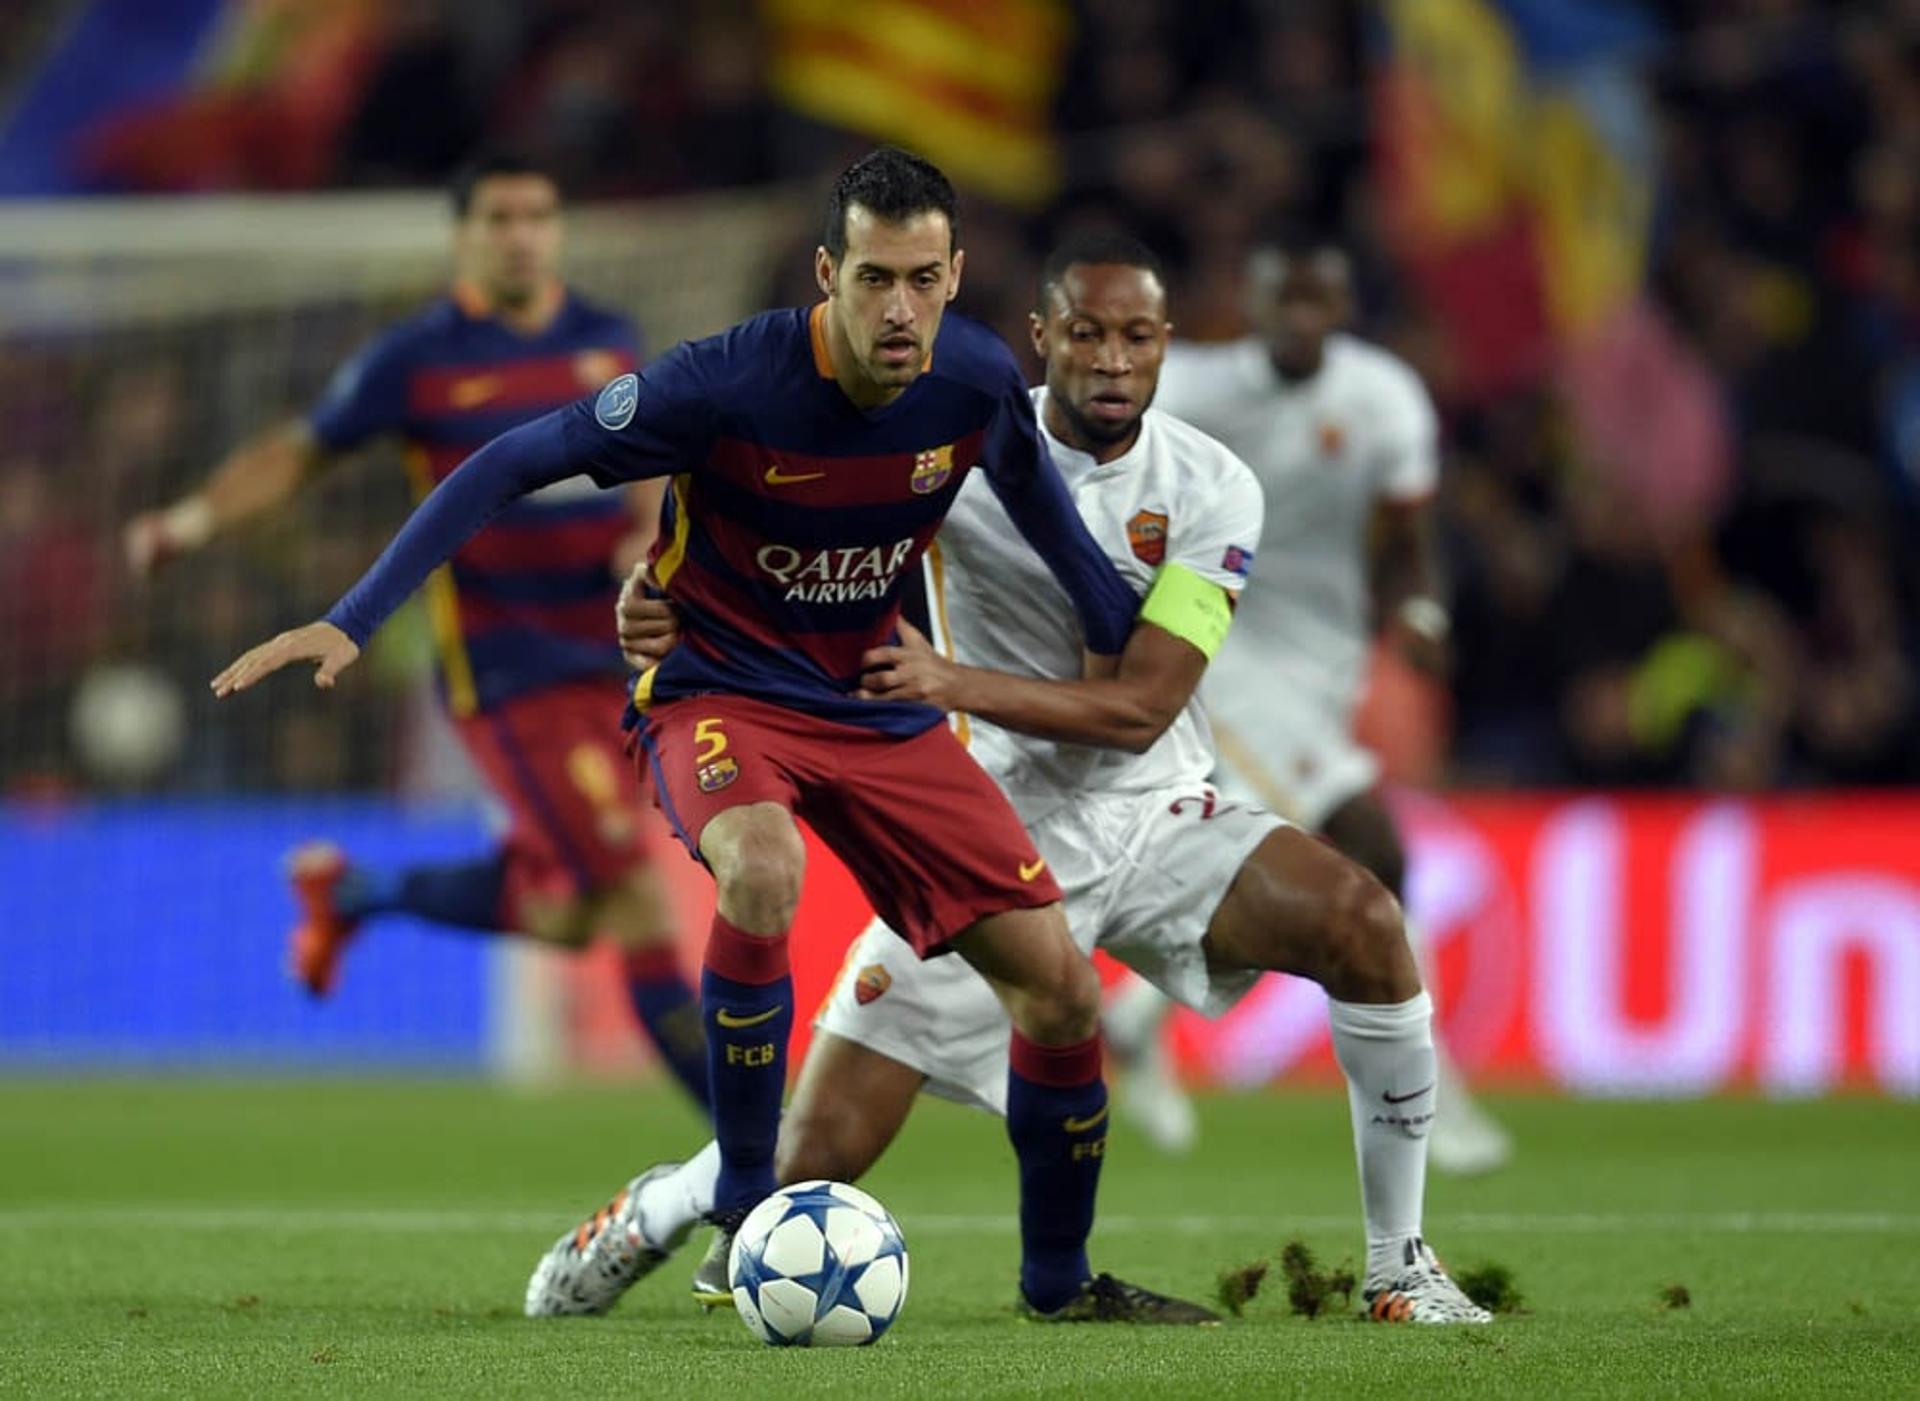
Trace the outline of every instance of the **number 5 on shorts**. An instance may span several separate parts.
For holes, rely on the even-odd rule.
[[[695,723],[694,738],[698,747],[694,759],[695,777],[701,792],[710,794],[729,786],[738,776],[738,765],[734,759],[724,756],[729,746],[720,718],[706,718]]]

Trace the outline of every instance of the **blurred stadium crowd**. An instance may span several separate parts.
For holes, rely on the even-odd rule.
[[[1504,156],[1429,145],[1422,82],[1497,57],[1470,20],[1423,29],[1405,6],[1088,0],[1024,48],[1044,129],[1013,134],[1050,152],[1030,180],[975,179],[965,211],[966,309],[1020,338],[1039,254],[1060,229],[1094,220],[1126,224],[1168,256],[1180,333],[1210,339],[1239,333],[1246,257],[1273,236],[1318,230],[1348,247],[1360,272],[1362,330],[1395,348],[1425,374],[1447,421],[1442,510],[1454,589],[1455,665],[1444,779],[1475,785],[1677,784],[1733,789],[1920,781],[1920,578],[1911,548],[1920,512],[1920,5],[1714,0],[1503,7],[1546,84],[1569,74],[1615,137],[1644,145],[1622,198],[1633,286],[1593,317],[1566,313],[1553,276],[1513,279],[1530,234],[1495,210],[1472,229],[1420,214],[1437,206],[1406,174],[1410,160],[1461,161],[1466,192]],[[548,0],[541,4],[398,0],[386,5],[269,6],[295,35],[224,86],[91,132],[78,183],[90,191],[286,190],[435,184],[472,148],[505,145],[550,161],[576,200],[667,196],[766,183],[793,189],[793,229],[767,300],[804,301],[818,178],[873,137],[810,108],[794,67],[812,6],[787,0]],[[136,346],[101,373],[52,384],[13,341],[0,345],[0,706],[14,735],[58,735],[78,681],[102,654],[162,651],[212,667],[227,638],[260,633],[272,597],[221,591],[166,623],[136,624],[102,500],[149,504],[215,460],[237,425],[191,393],[184,366]],[[268,753],[233,755],[198,737],[171,781],[187,786],[376,787],[392,770],[379,712],[361,704],[281,725]],[[394,512],[302,537],[292,567],[316,588],[346,581],[399,516]],[[0,76],[23,91],[69,6],[30,2],[0,12]],[[72,762],[51,742],[8,745],[0,784],[72,783]],[[1552,208],[1550,170],[1511,209]]]

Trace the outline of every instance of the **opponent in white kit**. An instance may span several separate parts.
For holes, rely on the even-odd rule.
[[[1146,598],[1140,617],[1152,645],[1130,649],[1117,676],[1081,681],[1083,647],[1068,604],[990,493],[963,489],[929,557],[931,619],[952,659],[915,636],[869,655],[867,690],[951,709],[980,760],[1007,791],[1062,889],[1076,941],[1103,947],[1175,998],[1210,1015],[1226,1010],[1268,969],[1311,977],[1327,989],[1336,1055],[1348,1078],[1368,1241],[1364,1298],[1374,1319],[1441,1323],[1489,1321],[1450,1281],[1420,1237],[1427,1133],[1435,1087],[1430,1008],[1392,896],[1359,866],[1258,807],[1225,799],[1206,782],[1215,761],[1195,690],[1221,640],[1257,543],[1262,501],[1247,467],[1213,439],[1149,406],[1169,332],[1161,280],[1152,254],[1130,239],[1103,236],[1069,244],[1048,260],[1033,337],[1048,374],[1034,401],[1056,462],[1095,538]],[[922,1087],[997,1112],[1004,1110],[1006,1016],[983,977],[955,958],[925,960],[878,921],[857,940],[827,1004],[780,1133],[779,1179],[858,1179],[891,1143]],[[528,1314],[600,1313],[679,1245],[708,1206],[715,1169],[711,1147],[685,1164],[651,1169],[545,1255],[528,1285]],[[694,1277],[697,1297],[726,1301],[724,1232]],[[1086,1318],[1104,1318],[1097,1287]]]
[[[1308,242],[1291,250],[1262,252],[1251,267],[1255,333],[1223,345],[1174,344],[1168,355],[1157,405],[1218,438],[1250,465],[1265,497],[1266,531],[1260,561],[1242,595],[1231,636],[1208,673],[1202,692],[1223,762],[1216,777],[1227,792],[1265,804],[1328,839],[1404,900],[1405,853],[1394,819],[1376,792],[1379,763],[1353,736],[1372,640],[1383,633],[1422,671],[1445,673],[1447,624],[1429,506],[1438,481],[1438,419],[1416,372],[1388,351],[1338,329],[1352,313],[1347,260],[1337,249]],[[1106,1019],[1110,1045],[1120,1061],[1139,1064],[1126,1083],[1125,1105],[1164,1146],[1179,1148],[1191,1137],[1191,1110],[1158,1059],[1158,1026],[1167,1001],[1144,989],[1118,996]],[[1435,1166],[1462,1173],[1497,1168],[1511,1152],[1507,1136],[1469,1097],[1443,1056],[1432,1148]]]

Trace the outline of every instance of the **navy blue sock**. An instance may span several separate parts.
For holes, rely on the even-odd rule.
[[[667,1067],[702,1108],[710,1112],[706,1046],[698,995],[681,971],[676,954],[670,947],[630,950],[624,957],[624,971],[631,1007]]]
[[[508,862],[504,851],[496,851],[485,858],[461,863],[411,866],[385,872],[354,865],[341,879],[336,889],[336,904],[347,918],[357,920],[383,914],[406,913],[447,926],[491,932],[503,931],[501,900]]]
[[[755,1205],[775,1188],[774,1160],[786,1075],[787,1050],[793,1015],[793,988],[788,968],[787,936],[760,937],[741,932],[716,912],[705,953],[701,993],[712,1114],[721,1161],[714,1193],[714,1211],[722,1213]]]
[[[1086,1247],[1093,1224],[1096,1194],[1108,1129],[1107,1092],[1102,1075],[1099,1036],[1068,1047],[1043,1047],[1014,1032],[1012,1037],[1006,1125],[1018,1159],[1020,1176],[1021,1290],[1028,1302],[1041,1312],[1051,1312],[1068,1303],[1091,1276]]]

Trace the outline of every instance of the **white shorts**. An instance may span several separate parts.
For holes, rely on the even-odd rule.
[[[1252,713],[1240,706],[1217,707],[1207,712],[1220,762],[1213,778],[1223,792],[1239,800],[1266,804],[1308,831],[1319,831],[1329,817],[1349,800],[1374,788],[1380,773],[1378,760],[1352,737],[1350,718],[1310,704],[1273,704]]]
[[[1182,1003],[1210,1017],[1220,1016],[1252,988],[1259,972],[1209,970],[1202,945],[1207,926],[1242,865],[1268,833],[1287,825],[1264,809],[1228,800],[1204,784],[1191,787],[1087,798],[1030,824],[1029,831],[1064,892],[1066,913],[1074,939],[1084,951],[1098,946]],[[815,1025],[922,1071],[933,1092],[1001,1114],[1005,1108],[1009,1023],[990,987],[957,955],[920,961],[905,941],[876,918],[853,944]]]

